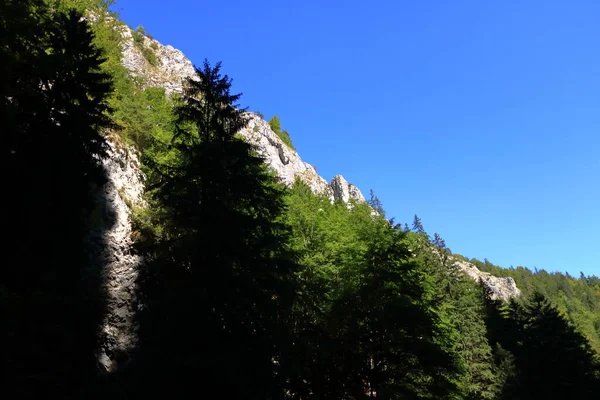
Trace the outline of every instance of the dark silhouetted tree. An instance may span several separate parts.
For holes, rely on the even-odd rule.
[[[558,311],[541,293],[535,293],[522,309],[517,320],[521,340],[517,343],[515,352],[521,385],[521,399],[562,399],[571,397],[579,399],[592,399],[597,397],[599,389],[599,366],[597,356],[592,350],[588,342]]]
[[[103,310],[103,298],[97,271],[89,273],[84,267],[87,262],[84,238],[92,227],[93,191],[104,183],[102,163],[107,147],[102,131],[111,125],[106,102],[111,90],[110,77],[101,72],[102,54],[93,44],[93,34],[80,13],[49,11],[41,1],[8,1],[0,5],[0,117],[3,122],[1,156],[6,188],[4,229],[9,233],[2,242],[4,246],[1,279],[3,321],[2,340],[7,350],[3,356],[2,365],[6,381],[19,386],[20,397],[31,395],[69,397],[84,390],[97,371],[95,356]]]
[[[213,67],[206,61],[201,69],[197,68],[195,79],[187,79],[181,103],[176,108],[178,130],[171,145],[176,156],[152,164],[151,201],[156,211],[152,221],[160,230],[146,250],[149,262],[141,277],[142,301],[146,311],[141,314],[140,349],[140,387],[145,386],[148,378],[153,380],[148,389],[173,396],[216,391],[224,398],[266,399],[283,397],[284,392],[278,368],[283,350],[288,344],[285,323],[293,298],[295,265],[288,253],[288,228],[283,222],[284,190],[257,155],[251,145],[235,135],[246,125],[246,114],[235,104],[241,96],[230,94],[231,80],[222,74],[220,62]]]

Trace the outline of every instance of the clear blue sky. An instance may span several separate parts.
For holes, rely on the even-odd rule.
[[[223,71],[233,78],[235,91],[243,92],[242,103],[269,116],[278,113],[302,158],[315,165],[327,180],[340,173],[367,194],[373,188],[389,214],[404,223],[418,213],[429,233],[439,232],[454,252],[490,261],[505,267],[517,266],[600,275],[600,186],[600,2],[594,1],[303,1],[272,1],[120,0],[115,8],[130,26],[144,25],[155,38],[182,50],[194,63],[223,61]]]

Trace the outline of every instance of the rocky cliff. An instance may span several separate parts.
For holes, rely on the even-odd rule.
[[[329,182],[319,175],[313,166],[303,161],[297,152],[289,148],[273,131],[268,123],[255,114],[249,113],[249,125],[240,132],[246,139],[256,147],[267,163],[276,173],[286,185],[292,185],[295,179],[300,179],[304,182],[316,193],[325,194],[333,200],[341,200],[347,203],[353,201],[365,201],[361,191],[355,186],[349,183],[341,175],[337,175]],[[191,61],[186,58],[182,52],[170,46],[164,46],[157,41],[143,36],[143,45],[152,50],[157,57],[157,63],[153,66],[144,57],[138,46],[135,45],[131,31],[126,29],[123,34],[125,41],[123,48],[124,64],[133,74],[147,78],[150,85],[160,86],[166,89],[167,93],[182,93],[182,80],[194,74],[194,67]],[[471,278],[482,282],[488,287],[493,298],[506,300],[521,294],[512,278],[499,278],[478,269],[474,265],[464,261],[456,261],[456,266]]]
[[[134,309],[136,289],[136,280],[141,259],[133,250],[131,219],[132,209],[136,206],[143,206],[144,176],[141,171],[138,158],[134,152],[126,148],[119,147],[109,142],[110,147],[109,156],[103,163],[107,179],[105,185],[95,191],[96,205],[95,212],[100,222],[88,235],[88,268],[97,268],[104,285],[106,312],[101,330],[104,346],[98,352],[98,360],[107,370],[111,370],[116,359],[122,355],[126,355],[136,342],[134,328]]]
[[[481,271],[474,265],[465,261],[458,260],[453,264],[460,270],[464,272],[468,276],[476,281],[483,283],[489,291],[490,297],[495,300],[500,300],[507,301],[512,298],[520,296],[521,293],[512,277],[497,277],[490,274],[490,273]]]
[[[257,114],[249,113],[249,125],[239,133],[255,146],[260,154],[286,185],[291,186],[296,179],[300,179],[310,187],[315,193],[324,194],[334,200],[340,199],[346,202],[355,201],[364,202],[365,198],[357,187],[347,182],[341,175],[337,175],[329,182],[319,175],[313,166],[303,161],[297,152],[288,147],[271,128],[267,122],[260,118]],[[127,29],[123,33],[124,40],[123,49],[123,62],[133,75],[144,77],[150,86],[157,86],[165,88],[167,94],[182,92],[182,80],[194,76],[194,67],[192,63],[181,51],[169,46],[164,46],[155,40],[142,36],[143,46],[156,55],[156,61],[153,66],[144,56],[140,48],[140,44],[136,45],[131,30]]]

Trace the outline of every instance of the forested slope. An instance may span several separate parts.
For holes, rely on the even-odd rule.
[[[219,63],[205,61],[194,68],[174,50],[155,43],[141,27],[131,32],[102,0],[9,0],[0,4],[0,113],[5,141],[1,150],[9,188],[2,271],[0,284],[3,354],[1,374],[19,397],[93,398],[202,397],[237,399],[526,399],[596,399],[600,384],[596,323],[597,278],[503,269],[473,260],[482,271],[513,278],[523,294],[494,301],[489,285],[468,277],[439,234],[428,235],[419,218],[403,226],[390,219],[376,195],[365,201],[360,191],[338,176],[329,184],[299,158],[278,118],[265,122],[258,113],[245,112],[241,96],[230,92],[231,82]],[[91,253],[108,257],[102,265],[90,261]]]

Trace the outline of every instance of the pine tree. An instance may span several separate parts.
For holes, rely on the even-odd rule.
[[[466,372],[463,381],[463,389],[467,399],[495,399],[503,384],[495,367],[491,346],[488,341],[484,315],[483,294],[478,286],[463,276],[457,276],[449,301],[450,307],[448,311],[458,334],[458,350],[466,368]]]
[[[370,193],[370,197],[368,201],[368,204],[380,215],[384,215],[385,213],[382,203],[379,198],[375,195],[374,191],[371,188]]]
[[[280,119],[277,115],[274,115],[268,122],[272,130],[278,135],[282,134],[281,133],[281,128],[282,130]]]
[[[412,231],[418,233],[418,234],[422,234],[426,232],[425,231],[420,218],[416,215],[415,215],[413,220]]]
[[[428,276],[432,286],[430,297],[432,302],[440,311],[441,316],[448,321],[450,327],[447,332],[451,345],[458,352],[461,365],[463,370],[459,381],[462,394],[466,399],[493,399],[499,391],[501,386],[496,376],[492,350],[487,337],[483,296],[480,289],[463,274],[456,266],[450,250],[446,247],[445,240],[436,232],[431,239],[425,231],[420,219],[416,216],[413,225],[417,234],[409,234],[416,258]]]
[[[287,345],[284,321],[293,299],[293,274],[295,267],[287,251],[288,229],[281,219],[284,210],[283,189],[249,144],[235,135],[246,123],[246,114],[235,104],[241,96],[230,94],[231,80],[220,72],[220,62],[213,67],[206,60],[202,69],[196,68],[196,79],[187,79],[182,102],[176,109],[178,130],[171,144],[177,156],[153,164],[152,201],[157,210],[154,220],[161,232],[148,256],[150,260],[141,281],[146,311],[142,316],[141,350],[145,360],[159,360],[164,370],[145,372],[159,374],[154,389],[164,393],[200,393],[211,388],[220,390],[225,398],[265,399],[282,397],[283,393],[281,377],[277,372],[283,349]]]

